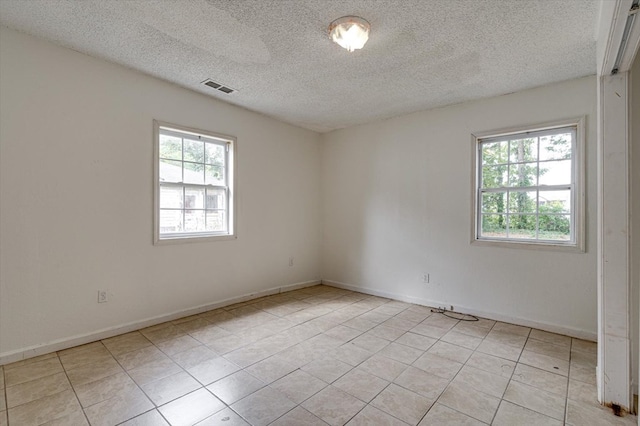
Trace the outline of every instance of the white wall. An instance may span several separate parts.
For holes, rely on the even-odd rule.
[[[296,128],[130,70],[3,28],[0,37],[0,361],[28,349],[187,309],[277,287],[320,279],[320,139],[316,133]],[[152,119],[236,136],[238,141],[238,240],[156,246],[152,245],[153,190]],[[97,289],[109,290],[109,303],[97,304]],[[295,256],[295,265],[289,268],[288,257]]]
[[[323,205],[323,280],[425,303],[454,305],[456,310],[479,313],[488,316],[595,339],[597,318],[596,303],[596,78],[589,77],[499,97],[416,113],[380,122],[323,134],[322,161]],[[471,133],[557,120],[586,115],[586,154],[587,208],[586,253],[499,248],[471,245]],[[423,272],[431,273],[431,284],[423,284],[420,279]]]

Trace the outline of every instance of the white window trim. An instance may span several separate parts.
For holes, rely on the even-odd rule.
[[[154,200],[153,241],[154,245],[175,244],[194,242],[220,241],[237,239],[237,139],[232,136],[155,120],[153,120],[153,140]],[[159,152],[159,146],[160,128],[198,135],[202,135],[216,139],[231,142],[228,155],[227,174],[232,177],[228,180],[229,191],[228,210],[228,233],[223,234],[197,233],[188,234],[184,233],[174,237],[160,237],[160,224],[159,215],[160,211]]]
[[[511,248],[517,248],[566,251],[573,252],[585,252],[585,193],[586,189],[585,184],[585,116],[526,126],[520,126],[475,133],[471,134],[471,198],[472,202],[471,217],[471,241],[472,245]],[[529,132],[533,132],[566,127],[574,126],[576,130],[575,145],[573,155],[575,168],[573,169],[575,186],[572,203],[572,217],[574,224],[575,241],[570,243],[542,241],[495,239],[478,239],[478,231],[478,187],[479,167],[478,144],[479,140]]]

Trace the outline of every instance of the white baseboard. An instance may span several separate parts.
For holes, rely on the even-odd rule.
[[[0,354],[0,365],[18,361],[92,342],[184,317],[266,296],[321,284],[420,305],[435,307],[449,305],[446,303],[369,288],[357,286],[330,280],[316,280],[277,287],[224,300],[153,317],[62,339],[55,340],[50,342]],[[588,331],[516,317],[455,305],[457,312],[474,315],[489,319],[507,322],[592,341],[597,341],[597,334]]]
[[[88,333],[60,339],[45,344],[37,345],[0,354],[0,365],[6,364],[85,344],[133,331],[165,322],[223,307],[270,295],[276,294],[321,284],[321,280],[313,280],[264,290],[203,305],[128,323],[103,329]]]
[[[597,341],[597,333],[579,329],[524,318],[505,315],[493,312],[484,311],[460,305],[454,303],[455,311],[462,313],[469,314],[493,320],[511,323],[555,333],[592,341]],[[394,293],[381,290],[357,286],[336,281],[322,279],[322,284],[372,295],[430,307],[448,306],[452,303],[447,303]]]

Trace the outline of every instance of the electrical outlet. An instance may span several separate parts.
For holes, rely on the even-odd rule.
[[[290,267],[294,266],[294,257],[292,256],[290,257],[289,258],[289,265]]]
[[[430,275],[428,273],[424,273],[422,276],[422,279],[423,283],[429,283],[430,281]]]
[[[99,290],[98,293],[98,303],[104,303],[108,302],[108,298],[107,291],[103,290]]]

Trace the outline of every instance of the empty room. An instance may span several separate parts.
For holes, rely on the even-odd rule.
[[[383,425],[637,425],[640,259],[640,39],[639,0],[0,0],[0,426]]]

